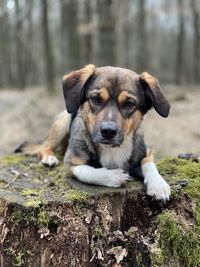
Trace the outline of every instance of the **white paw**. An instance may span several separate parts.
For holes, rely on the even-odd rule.
[[[59,160],[54,156],[50,155],[51,156],[44,157],[41,161],[41,163],[45,166],[49,167],[53,167],[59,164]]]
[[[165,201],[169,200],[171,194],[170,187],[166,181],[164,180],[160,174],[155,175],[157,176],[149,177],[145,177],[144,183],[145,183],[147,189],[146,191],[147,195],[155,197],[156,200],[161,200]]]
[[[127,181],[132,180],[130,176],[121,169],[115,169],[113,170],[107,170],[108,174],[107,175],[106,184],[104,184],[108,187],[116,187],[114,188],[120,187],[126,183]]]

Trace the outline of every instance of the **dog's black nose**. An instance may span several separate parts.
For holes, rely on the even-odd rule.
[[[110,139],[114,138],[117,134],[118,130],[117,125],[115,122],[110,122],[110,121],[108,122],[103,122],[100,128],[100,131],[102,135],[105,139]]]

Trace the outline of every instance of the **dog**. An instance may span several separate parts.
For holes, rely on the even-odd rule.
[[[170,188],[166,181],[160,175],[155,165],[152,151],[145,144],[142,132],[140,126],[144,115],[153,107],[160,116],[167,117],[169,113],[170,106],[162,91],[157,79],[146,72],[139,75],[131,70],[118,67],[97,67],[91,64],[79,70],[73,71],[63,77],[63,91],[67,110],[58,115],[49,132],[47,140],[42,145],[24,144],[19,147],[15,152],[22,152],[26,154],[37,154],[40,158],[43,165],[53,167],[59,163],[59,161],[54,153],[57,149],[61,149],[64,153],[64,161],[68,174],[74,176],[80,181],[84,183],[116,188],[122,186],[134,176],[143,177],[146,188],[146,193],[158,200],[168,201],[170,197]]]

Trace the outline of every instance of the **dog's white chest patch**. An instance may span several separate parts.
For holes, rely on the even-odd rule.
[[[132,151],[132,139],[131,137],[127,137],[122,144],[118,147],[108,147],[101,145],[100,148],[100,161],[103,167],[110,169],[112,169],[123,168],[125,164],[129,159],[131,155]]]

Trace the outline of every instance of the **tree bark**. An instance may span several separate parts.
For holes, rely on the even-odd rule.
[[[62,70],[61,70],[63,75],[67,72],[74,70],[80,67],[79,63],[80,57],[79,44],[78,27],[79,23],[78,18],[78,7],[77,0],[60,0],[61,10],[61,50],[62,66]]]
[[[16,46],[16,69],[17,67],[16,75],[17,87],[21,89],[22,89],[25,87],[26,83],[26,78],[24,64],[24,59],[23,44],[21,39],[22,37],[23,32],[22,17],[22,9],[20,5],[20,1],[19,0],[15,0],[15,8],[16,26],[15,30]]]
[[[80,62],[80,66],[84,66],[85,65],[93,62],[92,55],[93,48],[92,45],[92,34],[95,29],[95,24],[93,18],[92,11],[92,0],[85,0],[83,1],[79,1],[78,4],[78,14],[82,14],[79,19],[79,25],[78,29],[79,39]]]
[[[184,68],[184,50],[185,32],[184,16],[183,11],[183,0],[177,0],[178,16],[178,26],[177,45],[177,53],[175,69],[175,73],[176,77],[175,76],[175,81],[177,85],[180,85],[182,81],[182,77]]]
[[[146,196],[141,182],[134,180],[121,189],[113,189],[83,184],[71,178],[66,179],[65,174],[66,170],[63,165],[57,166],[55,170],[42,167],[35,159],[16,156],[10,156],[0,159],[0,253],[1,267],[20,266],[26,267],[30,266],[37,267],[51,266],[70,267],[98,267],[119,266],[128,267],[132,266],[141,267],[175,267],[179,266],[186,267],[197,267],[200,259],[199,250],[199,212],[198,208],[199,196],[198,192],[200,169],[199,163],[173,158],[163,160],[158,166],[162,175],[166,175],[174,193],[170,202],[165,204],[154,200]],[[187,180],[182,179],[186,174]]]
[[[137,70],[139,73],[144,71],[144,70],[148,69],[148,53],[147,49],[148,39],[146,27],[146,17],[147,15],[145,9],[146,0],[138,0],[138,10],[137,29],[138,29],[137,34],[137,54],[136,58]]]
[[[48,9],[48,1],[46,0],[42,0],[44,1],[41,1],[42,12],[42,16],[41,25],[43,32],[43,37],[44,51],[45,71],[45,75],[46,85],[49,92],[52,93],[55,89],[55,80],[54,82],[55,76],[55,70],[53,53],[51,41],[49,28]]]
[[[5,2],[1,2],[3,3],[0,3],[0,7],[2,11],[2,15],[0,18],[0,26],[1,24],[0,31],[0,71],[1,75],[0,80],[0,84],[3,88],[9,85],[13,85],[15,81],[14,82],[14,77],[12,69],[12,63],[11,59],[12,55],[12,48],[11,35],[12,31],[8,31],[8,28],[10,28],[8,14],[6,9]]]
[[[115,63],[116,43],[115,25],[115,21],[113,9],[113,1],[111,0],[105,0],[97,1],[95,0],[94,7],[93,5],[94,11],[96,24],[96,28],[94,33],[93,31],[93,50],[95,62],[98,66],[113,65],[114,67]]]
[[[131,35],[133,31],[132,29],[133,25],[131,25],[131,20],[129,20],[129,16],[130,0],[126,0],[122,1],[119,0],[114,2],[114,10],[116,18],[116,65],[117,65],[128,68],[131,67],[130,52],[132,46],[131,39]]]
[[[193,67],[194,77],[194,82],[196,83],[200,83],[200,7],[199,9],[196,0],[191,0],[191,5],[193,21],[193,27],[194,31],[193,38],[193,55],[194,63]]]

